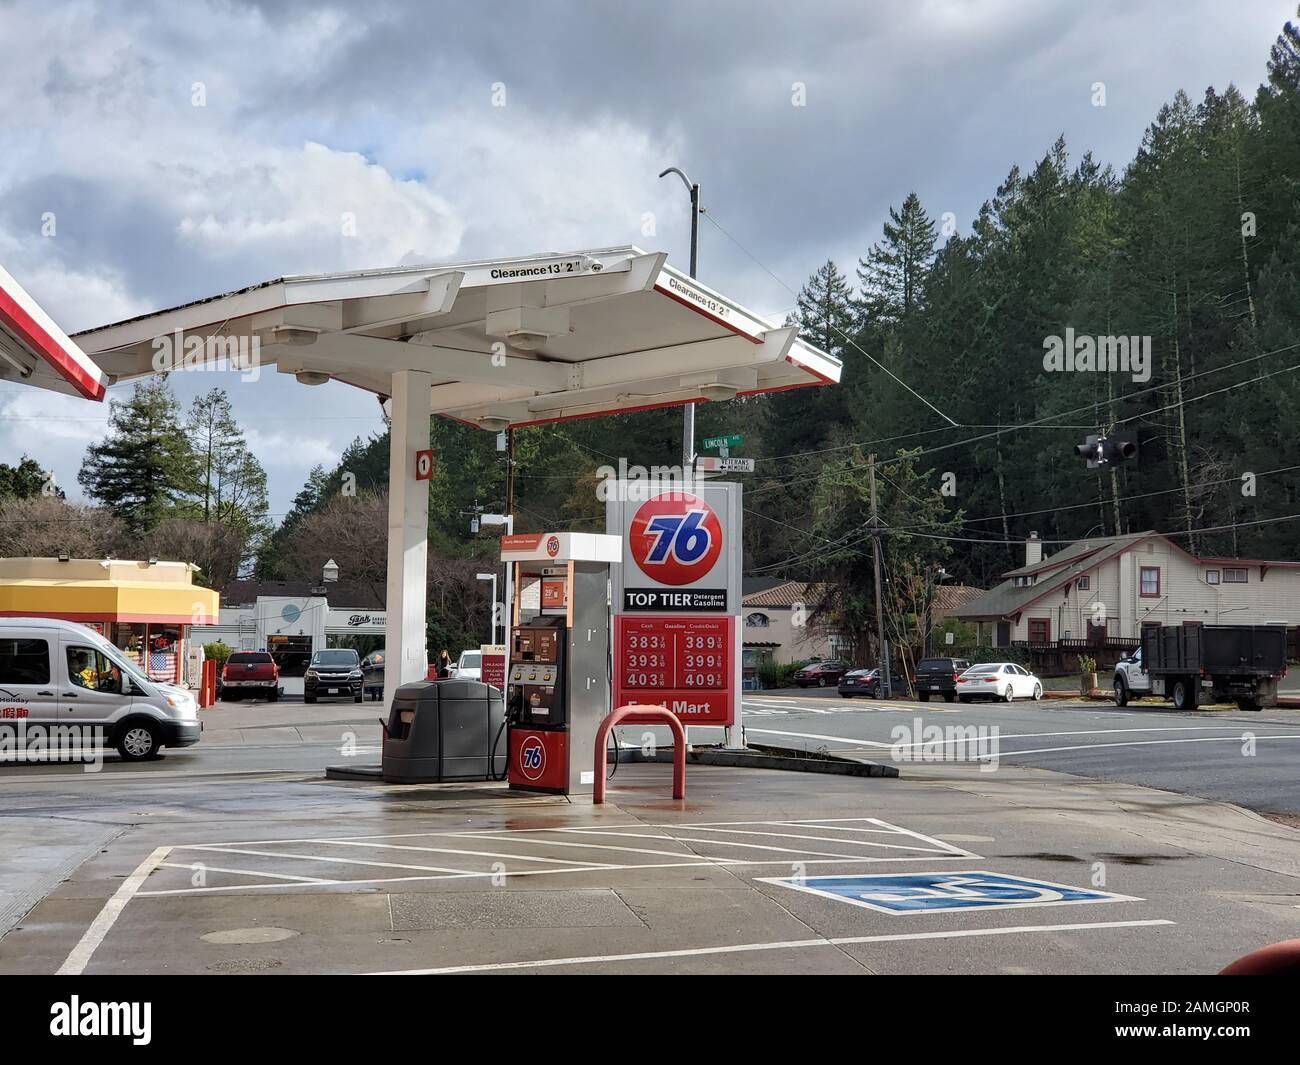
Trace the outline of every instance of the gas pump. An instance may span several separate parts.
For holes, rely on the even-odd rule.
[[[621,537],[581,533],[510,534],[502,538],[502,561],[513,567],[513,597],[506,666],[506,707],[508,738],[508,782],[513,789],[569,794],[590,794],[595,783],[595,731],[611,708],[610,639],[610,567],[621,558]]]

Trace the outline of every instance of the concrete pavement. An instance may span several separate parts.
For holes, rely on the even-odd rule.
[[[106,764],[98,775],[61,765],[0,768],[0,842],[25,865],[0,884],[24,918],[0,942],[0,973],[533,972],[1066,973],[1211,972],[1258,945],[1300,935],[1300,832],[1235,807],[1115,781],[1085,779],[1005,760],[993,774],[974,763],[909,763],[898,780],[845,778],[692,765],[684,802],[668,798],[668,765],[621,764],[605,807],[515,794],[497,785],[409,786],[324,781],[320,769],[338,758],[342,737],[378,738],[374,704],[244,705],[205,711],[205,742],[146,765]],[[853,722],[957,721],[973,715],[917,706],[816,713],[774,700],[755,701],[749,727],[835,737]],[[942,896],[962,910],[889,912],[917,896]],[[1027,703],[1010,711],[1058,717],[1070,712]],[[866,877],[845,894],[842,876]],[[848,739],[845,749],[879,751]]]

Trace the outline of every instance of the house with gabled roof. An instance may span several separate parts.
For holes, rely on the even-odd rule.
[[[1300,562],[1256,560],[1194,555],[1158,531],[1077,540],[1045,558],[1036,532],[1026,540],[1026,564],[1003,574],[1004,580],[986,593],[951,611],[952,616],[977,626],[980,645],[1084,650],[1091,647],[1132,649],[1145,625],[1279,623],[1300,631]]]

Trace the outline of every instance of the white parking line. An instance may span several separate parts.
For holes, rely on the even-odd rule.
[[[334,846],[347,846],[380,849],[393,849],[429,853],[437,853],[495,858],[516,858],[522,861],[569,865],[579,865],[590,868],[599,868],[599,864],[560,859],[518,855],[510,853],[437,847],[428,847],[370,842],[363,842],[336,840],[318,840],[312,842]],[[224,845],[212,845],[212,849],[221,850]],[[463,834],[458,834],[458,838],[468,838]]]
[[[155,849],[120,885],[104,906],[57,971],[55,975],[81,975],[94,953],[114,924],[129,901],[138,891],[149,875],[165,860],[172,848],[165,846]]]
[[[272,878],[291,882],[218,885],[140,891],[142,897],[309,887],[357,886],[462,879],[612,872],[634,872],[648,869],[765,866],[870,864],[980,858],[968,851],[875,818],[836,818],[831,823],[747,821],[649,825],[639,823],[494,830],[410,833],[344,838],[333,837],[174,845],[173,852],[190,851],[199,855],[242,854],[305,863],[309,862],[414,871],[425,875],[355,878],[314,878],[271,870],[207,868],[240,876]],[[339,846],[463,855],[498,862],[492,869],[415,865],[318,853],[320,849]],[[629,862],[585,861],[520,853],[515,848],[520,845],[612,852],[677,859],[665,862]],[[497,845],[491,850],[394,844],[388,841],[396,839],[481,839]],[[679,844],[679,851],[592,842],[605,837],[664,840]],[[508,869],[499,863],[510,862],[558,865],[564,868]],[[789,843],[786,847],[717,836],[748,836]],[[312,845],[316,851],[278,851],[276,844]],[[835,851],[806,849],[808,840],[834,844]],[[706,851],[740,851],[731,855],[696,853],[691,843]],[[192,870],[193,866],[180,861],[168,864],[171,868]],[[822,831],[836,831],[834,838],[813,834]],[[898,842],[882,842],[881,836],[893,836]]]
[[[195,845],[183,849],[189,849],[229,854],[240,854],[267,857],[271,857],[336,864],[369,866],[442,873],[460,873],[464,871],[448,867],[404,864],[400,863],[339,858],[331,856],[313,855],[209,845]]]
[[[188,864],[173,862],[162,862],[159,867],[181,869],[192,873],[196,871],[196,865],[206,872],[211,871],[250,877],[258,877],[306,883],[323,884],[336,883],[326,879],[262,871],[256,871],[216,866],[205,863],[196,863]]]
[[[501,971],[719,955],[774,950],[798,950],[900,941],[963,938],[1036,933],[1047,933],[1174,925],[1174,921],[1153,919],[1072,924],[1036,925],[891,934],[741,944],[674,950],[477,964],[374,973],[370,975],[434,975]]]
[[[973,761],[988,758],[1004,759],[1011,757],[1042,753],[1053,753],[1094,749],[1196,743],[1223,742],[1242,743],[1240,736],[1233,736],[1131,741],[1114,743],[1088,744],[1036,749],[1000,751],[997,755],[975,755]],[[1275,740],[1300,740],[1300,734],[1259,736],[1252,734],[1252,741]]]
[[[771,838],[783,838],[827,842],[836,842],[826,837],[746,830],[717,828],[719,829],[705,829],[706,831],[725,832],[735,835],[757,836]],[[865,846],[902,850],[916,851],[928,854],[933,852],[929,848],[913,847],[897,844],[889,844],[866,840],[854,840],[850,842]]]

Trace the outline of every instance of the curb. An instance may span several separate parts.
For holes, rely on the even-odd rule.
[[[901,771],[894,765],[828,754],[812,755],[802,749],[751,743],[745,750],[728,750],[718,747],[700,747],[688,748],[686,758],[687,764],[766,769],[834,775],[883,778],[898,778]],[[672,749],[660,747],[649,757],[637,751],[630,753],[632,757],[620,757],[620,762],[672,762]]]

